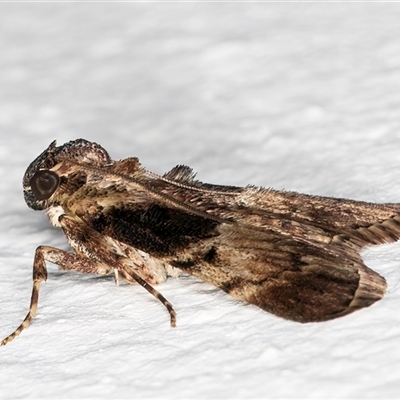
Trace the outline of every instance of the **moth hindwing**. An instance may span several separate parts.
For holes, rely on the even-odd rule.
[[[301,322],[316,322],[336,318],[372,304],[384,295],[386,284],[385,279],[364,265],[359,253],[364,246],[396,241],[400,235],[400,206],[396,204],[378,204],[280,191],[249,186],[245,188],[207,184],[196,180],[192,168],[179,165],[161,177],[142,167],[137,158],[114,161],[100,145],[81,139],[58,146],[54,142],[30,164],[23,178],[23,189],[27,205],[34,210],[45,210],[52,224],[61,228],[74,251],[70,252],[47,246],[40,246],[36,249],[33,266],[33,287],[29,312],[20,326],[1,342],[4,346],[27,327],[36,313],[40,283],[47,278],[46,262],[50,261],[63,269],[95,274],[114,274],[115,279],[139,284],[159,300],[169,310],[171,326],[175,326],[176,316],[173,307],[153,286],[182,273],[191,274],[220,288],[237,299],[251,303],[280,317]]]

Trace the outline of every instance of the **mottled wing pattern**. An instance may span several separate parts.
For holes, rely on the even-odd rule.
[[[172,264],[196,276],[217,286],[237,299],[249,302],[281,317],[301,322],[311,322],[327,320],[347,314],[359,308],[365,307],[380,299],[384,294],[386,286],[385,280],[375,272],[366,267],[358,253],[329,245],[322,247],[278,234],[274,232],[258,232],[244,227],[220,226],[221,235],[216,243],[195,254],[190,263],[186,262],[172,261]]]
[[[364,245],[396,240],[400,234],[400,221],[397,216],[398,205],[382,205],[296,194],[300,199],[290,192],[276,192],[252,187],[242,188],[204,184],[194,180],[194,175],[190,167],[178,166],[162,177],[150,173],[138,186],[129,169],[127,159],[113,165],[109,173],[117,173],[107,186],[97,191],[95,198],[96,204],[105,204],[94,212],[89,203],[77,202],[78,207],[74,211],[91,228],[102,234],[146,252],[152,256],[215,285],[238,299],[254,304],[281,317],[302,322],[321,321],[341,316],[372,304],[384,295],[386,284],[384,278],[365,266],[358,252]],[[277,193],[279,201],[268,203],[268,196]],[[134,194],[125,187],[135,188]],[[334,212],[336,220],[328,216]],[[82,198],[88,197],[81,193]]]

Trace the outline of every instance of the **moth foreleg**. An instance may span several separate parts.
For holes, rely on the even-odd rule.
[[[170,315],[170,323],[171,327],[176,327],[176,313],[173,308],[172,304],[162,295],[137,274],[133,270],[129,270],[129,272],[124,269],[119,269],[118,272],[124,280],[132,284],[137,283],[140,285],[161,302],[167,309]]]
[[[29,310],[21,325],[11,334],[1,341],[1,345],[4,345],[11,341],[30,325],[32,318],[36,315],[39,296],[40,283],[47,279],[46,261],[56,264],[65,269],[78,271],[86,273],[104,273],[104,266],[99,263],[59,249],[48,246],[39,246],[36,250],[34,259],[33,270],[33,284],[31,300]]]
[[[138,283],[161,302],[168,309],[170,316],[170,326],[176,327],[176,314],[171,304],[156,290],[151,286],[149,282],[158,283],[166,279],[166,273],[165,269],[160,272],[157,268],[161,267],[154,260],[150,263],[134,248],[129,247],[129,249],[117,241],[103,235],[72,217],[63,215],[59,222],[71,245],[75,251],[88,257],[94,257],[102,262],[109,272],[114,271],[114,279],[117,285],[119,276],[128,282],[132,284]],[[141,271],[142,276],[137,271]],[[102,273],[97,270],[96,273]]]

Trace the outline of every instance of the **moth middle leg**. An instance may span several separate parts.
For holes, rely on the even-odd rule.
[[[139,284],[162,303],[167,309],[170,315],[170,323],[171,327],[176,327],[176,314],[171,303],[160,293],[142,278],[131,268],[125,266],[122,257],[118,262],[118,258],[110,261],[114,267],[114,269],[101,262],[95,262],[87,258],[81,257],[75,254],[66,252],[61,250],[48,247],[48,253],[52,259],[46,259],[46,260],[58,265],[66,270],[73,270],[86,273],[101,274],[107,274],[113,269],[115,282],[118,286],[120,276],[127,282],[131,284]]]

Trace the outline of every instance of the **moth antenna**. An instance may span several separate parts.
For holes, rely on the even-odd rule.
[[[20,326],[11,334],[5,338],[1,341],[1,345],[3,346],[10,342],[17,336],[25,329],[29,327],[32,319],[36,314],[39,296],[39,290],[41,281],[37,280],[33,281],[33,286],[31,300],[29,310],[25,318]]]
[[[160,293],[150,285],[148,283],[132,270],[127,271],[123,269],[117,271],[125,281],[132,284],[138,283],[140,285],[161,302],[167,309],[170,315],[170,323],[171,327],[176,327],[176,313],[173,308],[172,304]]]

